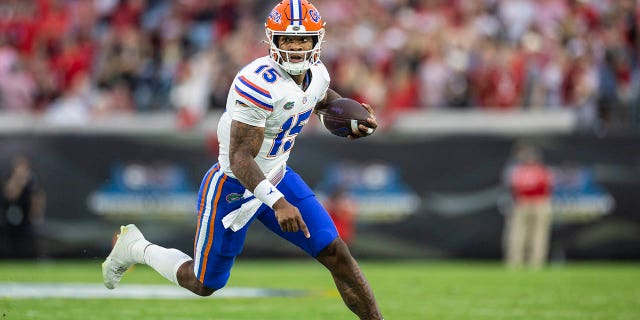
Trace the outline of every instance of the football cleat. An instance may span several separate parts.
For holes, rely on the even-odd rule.
[[[103,281],[106,288],[110,289],[114,289],[120,281],[127,270],[135,263],[144,263],[144,249],[149,243],[135,225],[130,224],[126,226],[121,226],[120,234],[117,236],[117,240],[111,252],[102,264],[102,269]]]

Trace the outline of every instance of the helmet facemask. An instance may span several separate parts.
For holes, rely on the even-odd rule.
[[[304,26],[289,26],[285,32],[266,29],[266,35],[269,40],[270,48],[270,56],[283,70],[292,75],[299,75],[305,72],[313,65],[317,64],[320,60],[321,46],[324,35],[324,29],[311,32],[304,31]],[[314,42],[312,50],[300,51],[290,51],[279,49],[277,41],[279,36],[311,36]],[[302,61],[292,62],[291,58],[297,56],[302,56]],[[297,28],[299,30],[293,30]]]

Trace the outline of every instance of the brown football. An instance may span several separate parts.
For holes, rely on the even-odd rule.
[[[367,125],[369,123],[365,120],[371,116],[365,107],[360,103],[355,100],[348,98],[339,98],[329,102],[326,109],[318,111],[318,115],[325,128],[335,135],[342,137],[346,137],[354,132],[358,130],[358,125],[361,124]]]

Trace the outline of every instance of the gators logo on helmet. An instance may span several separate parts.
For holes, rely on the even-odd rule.
[[[321,17],[318,11],[313,9],[312,9],[308,11],[311,18],[314,22],[318,23],[321,19]]]
[[[281,23],[281,21],[282,15],[277,11],[273,10],[269,16],[269,20],[270,19],[277,24]]]

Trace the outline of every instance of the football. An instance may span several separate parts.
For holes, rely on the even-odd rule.
[[[318,111],[319,118],[323,125],[333,134],[342,137],[346,137],[353,132],[358,130],[358,125],[361,124],[367,125],[369,123],[365,120],[371,116],[370,113],[361,104],[355,100],[347,98],[340,98],[329,102],[326,109]]]

